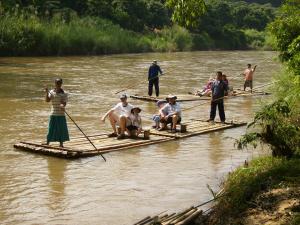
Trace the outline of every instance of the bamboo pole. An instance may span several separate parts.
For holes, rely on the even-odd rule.
[[[91,140],[89,138],[82,130],[72,118],[67,112],[66,110],[64,111],[65,113],[69,118],[76,126],[80,131],[86,138],[95,149],[96,151],[97,149],[96,147]],[[100,154],[104,161],[106,161],[105,157],[100,153]]]
[[[125,91],[134,87],[138,85],[137,84],[140,82],[136,82],[138,83],[135,83],[126,87],[123,89],[116,92],[114,93],[116,94],[121,93],[119,92]],[[166,72],[164,73],[163,73],[159,75],[156,75],[158,76],[152,78],[146,81],[148,82],[155,79],[160,77],[170,72]],[[141,81],[140,84],[146,82],[145,80],[142,80],[142,83]]]
[[[195,218],[201,214],[202,214],[203,211],[199,209],[198,209],[195,211],[183,220],[179,222],[175,223],[175,225],[185,225],[187,224]]]

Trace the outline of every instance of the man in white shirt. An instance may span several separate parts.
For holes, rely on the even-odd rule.
[[[176,102],[177,97],[172,95],[169,95],[166,99],[168,102],[161,110],[164,114],[161,118],[160,122],[162,123],[162,127],[158,130],[164,130],[167,128],[167,124],[170,123],[171,123],[171,131],[172,133],[176,133],[176,124],[179,124],[181,121],[181,109],[180,105]]]
[[[104,123],[106,117],[108,116],[113,130],[113,133],[112,133],[107,136],[112,137],[117,137],[117,139],[124,139],[125,137],[125,133],[126,127],[130,125],[131,123],[130,118],[131,110],[133,106],[127,102],[127,98],[126,94],[122,94],[120,97],[121,102],[119,103],[107,112],[101,119]],[[117,133],[116,125],[119,125],[121,130],[119,136]]]

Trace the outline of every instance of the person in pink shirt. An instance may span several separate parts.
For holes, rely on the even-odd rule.
[[[253,69],[251,68],[251,64],[247,64],[247,67],[249,68],[245,69],[246,70],[242,73],[244,76],[245,81],[244,86],[244,92],[246,89],[246,87],[250,87],[251,91],[252,94],[253,82],[253,77],[255,70],[257,66],[255,65]]]

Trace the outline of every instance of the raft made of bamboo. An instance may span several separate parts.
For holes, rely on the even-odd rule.
[[[59,147],[57,143],[52,143],[49,145],[43,144],[39,141],[23,141],[14,145],[14,148],[35,153],[65,158],[77,158],[94,156],[114,151],[118,151],[150,145],[157,144],[165,142],[188,137],[216,131],[245,125],[245,122],[234,122],[222,124],[218,122],[212,123],[201,120],[191,120],[183,124],[183,129],[187,128],[185,132],[180,132],[180,128],[177,133],[171,133],[170,130],[158,131],[154,129],[150,129],[149,131],[144,131],[146,138],[140,137],[133,139],[128,137],[124,139],[118,140],[115,138],[110,138],[105,134],[99,134],[88,136],[95,146],[96,150],[85,137],[70,138],[71,140],[64,143],[64,147]],[[149,133],[150,137],[148,138]]]
[[[189,94],[184,94],[176,95],[177,97],[177,102],[196,101],[207,100],[207,101],[211,100],[211,97],[207,96],[197,96],[191,93],[187,93]],[[235,89],[233,93],[232,91],[229,95],[230,96],[255,96],[264,95],[268,95],[271,93],[267,92],[254,90],[253,91],[251,94],[250,90],[244,91],[240,89]],[[136,95],[138,94],[134,95],[130,95],[130,99],[131,98],[144,101],[156,102],[160,100],[165,100],[167,96],[156,97],[148,96]]]
[[[181,95],[176,95],[177,97],[177,102],[194,101],[206,100],[210,100],[212,98],[205,96],[201,96],[203,97],[192,95],[194,94],[179,94]],[[137,95],[130,95],[130,99],[131,98],[144,101],[156,102],[160,100],[165,100],[167,96],[154,97],[150,96],[143,96],[139,95],[135,94]]]

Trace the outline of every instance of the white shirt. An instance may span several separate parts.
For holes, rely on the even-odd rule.
[[[172,105],[169,103],[166,104],[161,110],[168,115],[177,113],[178,116],[181,117],[181,109],[180,105],[177,102],[173,105]]]
[[[134,106],[128,103],[127,104],[126,106],[123,106],[123,103],[121,102],[119,103],[111,109],[115,111],[114,112],[120,116],[123,115],[127,117],[129,117],[131,113],[131,110],[133,107]]]
[[[131,125],[135,126],[139,128],[142,128],[142,124],[140,115],[135,115],[131,113],[130,117],[129,117],[131,121]]]

